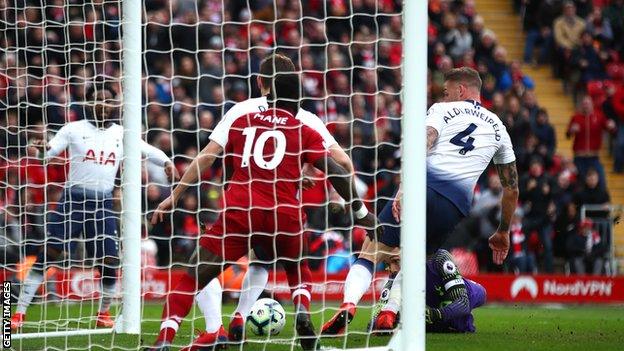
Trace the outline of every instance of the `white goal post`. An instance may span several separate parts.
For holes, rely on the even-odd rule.
[[[123,33],[123,115],[124,137],[124,160],[122,189],[123,195],[123,210],[121,225],[123,251],[122,264],[122,313],[121,323],[117,322],[117,327],[121,332],[131,334],[140,334],[141,330],[141,223],[141,158],[140,145],[142,126],[141,88],[142,74],[142,25],[141,21],[142,7],[142,0],[123,0],[123,19],[122,23]]]
[[[424,123],[427,97],[427,1],[413,0],[404,0],[402,9],[403,45],[402,49],[401,144],[402,167],[401,172],[403,196],[402,242],[403,302],[401,309],[401,328],[391,340],[389,346],[371,347],[365,350],[425,350],[425,267],[426,155],[426,143]],[[122,76],[113,79],[121,78],[124,137],[124,161],[122,179],[121,246],[122,272],[120,276],[120,306],[116,318],[115,328],[99,329],[65,328],[71,323],[61,323],[57,330],[14,334],[12,339],[50,338],[115,333],[137,335],[152,333],[141,337],[148,343],[152,341],[155,331],[140,329],[145,322],[142,289],[142,223],[144,215],[142,205],[145,196],[142,187],[142,163],[140,149],[145,110],[143,95],[149,78],[162,78],[159,73],[144,78],[144,62],[146,53],[142,48],[148,40],[142,36],[147,31],[141,22],[146,8],[143,0],[117,0],[121,15],[121,43]],[[222,81],[218,84],[223,89],[223,80],[230,78],[224,67],[223,77],[196,71],[198,77],[191,77],[172,71],[168,77],[173,88],[173,81],[181,78],[187,80],[206,78]],[[385,92],[376,81],[374,93],[352,90],[337,97],[351,99],[355,95],[394,94]],[[156,23],[167,32],[169,40],[173,41],[172,26],[181,24],[170,17],[170,23]],[[324,45],[346,46],[351,54],[351,45],[364,45],[353,38],[351,43],[330,42],[326,33]],[[298,28],[303,32],[304,13],[300,19],[275,19]],[[171,135],[176,132],[191,132],[172,124],[171,130],[163,130],[158,126],[153,126],[154,130]],[[373,69],[346,62],[340,69]],[[222,25],[239,26],[243,23],[221,17]],[[251,62],[252,49],[235,48],[247,56],[247,60]],[[177,102],[172,98],[167,107],[175,105],[188,107],[187,101]],[[225,51],[230,50],[225,43],[219,55],[225,67]],[[171,41],[171,48],[165,53],[174,61],[175,46]],[[376,7],[374,14],[365,13],[363,17],[374,17],[383,13]],[[378,30],[374,45],[389,38],[381,38]],[[198,53],[190,53],[196,57],[192,64],[200,66]],[[311,17],[305,20],[321,22],[328,20]],[[220,0],[223,14],[228,0]],[[179,1],[185,6],[191,6],[194,1]],[[354,122],[350,120],[350,133],[353,138]],[[217,22],[203,21],[211,26],[218,26]],[[343,17],[353,21],[355,13]],[[225,42],[224,35],[225,30],[221,27],[221,40]],[[233,74],[236,79],[251,78],[250,72],[246,78]],[[376,175],[384,165],[371,171]],[[373,57],[373,65],[382,67]],[[225,99],[219,103],[223,109],[226,104]],[[26,321],[34,324],[36,316]],[[354,8],[351,1],[346,1],[348,7]],[[180,26],[192,27],[193,24],[184,23]],[[175,264],[171,257],[169,270]],[[401,15],[397,11],[387,17]],[[247,0],[247,7],[251,7],[252,0]],[[288,50],[297,50],[291,46],[285,45]],[[325,47],[328,62],[330,51]],[[190,318],[199,319],[204,317],[194,315]],[[43,311],[41,320],[48,318]],[[186,154],[171,155],[184,158]],[[197,108],[199,104],[196,100],[193,108]],[[325,105],[325,113],[331,108]],[[195,215],[199,220],[199,209]],[[60,24],[69,27],[74,24]],[[197,110],[194,115],[198,122]],[[198,36],[199,40],[209,40]],[[297,66],[303,63],[300,58]],[[195,6],[193,11],[199,11]],[[196,13],[198,22],[200,16]]]
[[[403,276],[401,316],[402,320],[401,333],[401,350],[425,350],[425,303],[426,255],[426,136],[424,119],[427,101],[427,26],[428,20],[427,1],[413,1],[405,0],[404,4],[403,25],[403,98],[402,121],[403,128],[402,149],[402,182],[403,196],[401,238],[402,244],[401,267]]]

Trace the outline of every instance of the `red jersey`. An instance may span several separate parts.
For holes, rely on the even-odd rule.
[[[602,148],[603,131],[607,129],[607,123],[608,121],[602,112],[596,109],[591,115],[587,116],[580,113],[577,113],[572,117],[568,126],[568,134],[573,124],[577,124],[580,128],[578,132],[574,135],[573,148],[574,153],[596,153]]]
[[[231,158],[233,172],[228,189],[225,192],[225,207],[233,209],[275,209],[282,213],[290,213],[299,217],[302,203],[300,193],[303,163],[312,163],[328,154],[324,146],[322,137],[315,131],[302,123],[290,112],[280,109],[269,109],[263,112],[249,113],[225,122],[230,125],[221,129],[228,134],[225,148],[226,156]]]

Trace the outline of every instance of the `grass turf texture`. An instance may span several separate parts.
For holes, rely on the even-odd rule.
[[[477,328],[476,334],[427,334],[427,346],[428,350],[562,350],[620,350],[624,341],[624,306],[582,306],[566,308],[553,308],[514,306],[488,306],[474,311]],[[151,345],[159,328],[162,305],[146,304],[144,310],[141,337],[116,334],[51,338],[43,339],[13,340],[12,348],[16,350],[132,350]],[[45,318],[35,318],[44,314],[40,306],[33,306],[29,311],[29,322],[24,332],[42,331],[46,327],[48,331],[57,330],[59,318],[66,320],[68,316],[73,317],[91,315],[92,306],[64,304],[60,307],[48,305]],[[322,346],[339,348],[387,345],[389,338],[371,336],[365,331],[370,315],[370,308],[360,308],[356,317],[350,326],[348,337],[322,339]],[[288,314],[286,327],[275,339],[269,340],[254,336],[241,350],[300,350],[298,344],[293,347],[289,339],[294,335],[292,308],[284,302]],[[196,309],[191,316],[185,320],[176,339],[176,345],[183,346],[191,341],[194,328],[203,329],[203,318]],[[333,314],[336,307],[331,305],[322,315],[319,305],[314,305],[313,316],[315,325],[319,330],[322,318],[326,322]],[[93,326],[93,322],[84,317],[80,327],[84,328]],[[235,306],[227,303],[223,312],[229,314]],[[68,327],[77,328],[79,323],[73,322]],[[240,346],[230,346],[230,350],[240,350]]]

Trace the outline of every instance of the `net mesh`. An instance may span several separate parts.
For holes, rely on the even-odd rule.
[[[217,123],[235,103],[261,95],[256,83],[261,59],[274,52],[289,56],[302,73],[301,107],[317,115],[354,163],[358,191],[371,210],[377,214],[398,188],[401,100],[401,2],[396,0],[324,1],[299,1],[147,0],[143,2],[143,139],[170,156],[181,175],[204,146]],[[89,88],[105,86],[121,98],[121,1],[100,0],[92,2],[60,0],[46,2],[5,0],[0,8],[0,41],[5,49],[0,54],[0,99],[5,112],[0,119],[0,209],[0,236],[5,280],[12,281],[15,299],[37,254],[46,247],[48,216],[60,206],[69,168],[67,160],[45,163],[28,145],[39,139],[51,139],[64,124],[88,118],[91,101]],[[161,224],[148,224],[152,210],[171,192],[170,182],[162,167],[151,162],[143,162],[143,280],[142,339],[149,344],[158,332],[163,298],[180,275],[198,244],[200,232],[215,221],[222,208],[223,169],[221,160],[201,175],[201,181],[186,192],[177,209]],[[326,177],[319,173],[319,186],[305,193],[307,221],[304,236],[307,247],[306,256],[313,271],[313,315],[317,328],[330,317],[342,300],[341,285],[350,262],[362,245],[365,231],[352,227],[339,196],[325,186]],[[100,283],[94,261],[85,248],[89,240],[83,234],[58,267],[47,271],[44,287],[36,292],[21,333],[64,331],[94,327],[99,298]],[[18,349],[115,347],[133,349],[141,342],[115,335],[26,340],[13,345]],[[224,321],[229,320],[232,302],[238,295],[247,262],[241,261],[224,273]],[[267,292],[282,302],[293,320],[288,287],[278,264],[272,269]],[[175,343],[186,344],[192,339],[193,328],[203,329],[203,315],[194,309],[181,329]],[[345,337],[335,342],[336,347],[373,345],[374,341],[363,326],[350,331],[359,337],[358,345],[348,345]],[[291,331],[286,330],[272,342],[296,345]],[[121,308],[118,293],[110,313],[115,317]],[[115,210],[122,211],[121,196],[115,191]]]

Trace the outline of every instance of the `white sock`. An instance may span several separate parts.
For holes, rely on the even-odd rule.
[[[384,311],[390,311],[396,314],[400,309],[401,299],[401,295],[402,275],[400,271],[395,278],[391,287],[387,304],[381,309]]]
[[[21,313],[25,314],[27,309],[32,301],[34,296],[42,283],[43,283],[44,277],[40,272],[37,272],[32,268],[24,280],[20,295],[19,296],[16,311],[16,313]]]
[[[253,305],[262,293],[268,281],[269,273],[268,269],[262,265],[255,265],[253,264],[249,266],[244,278],[242,286],[241,293],[235,313],[240,313],[244,320],[246,319]]]
[[[115,283],[108,285],[102,284],[102,292],[100,300],[100,306],[98,312],[102,313],[104,312],[108,312],[110,308],[111,303],[115,296],[116,292],[116,284]]]
[[[180,324],[182,320],[181,318],[174,317],[161,322],[160,330],[167,329],[165,328],[170,328],[177,332],[179,328]]]
[[[366,266],[357,263],[358,261],[351,267],[345,281],[343,303],[350,303],[357,305],[362,297],[368,289],[372,281],[373,274]]]
[[[196,295],[195,299],[200,310],[203,314],[205,319],[206,329],[207,332],[212,333],[218,331],[222,324],[221,300],[222,294],[222,288],[218,279],[216,277]]]

